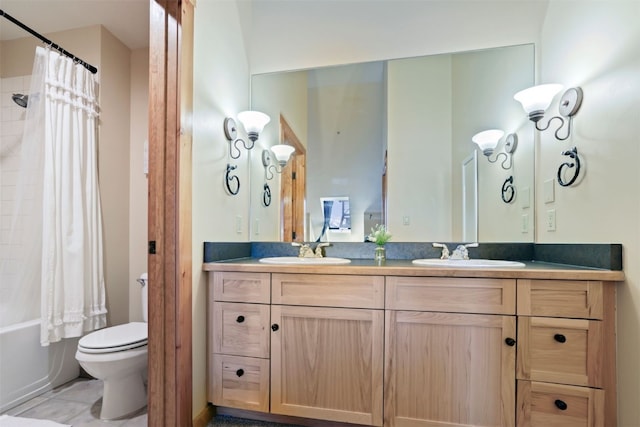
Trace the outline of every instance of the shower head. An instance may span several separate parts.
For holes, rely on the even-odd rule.
[[[28,103],[28,95],[21,94],[19,93],[15,93],[17,94],[13,94],[12,98],[15,103],[21,107],[26,108]]]

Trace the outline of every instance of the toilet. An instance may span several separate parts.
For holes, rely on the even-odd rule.
[[[145,273],[137,280],[142,286],[142,305],[144,322],[134,322],[101,329],[90,333],[80,339],[76,354],[76,359],[85,371],[94,377],[103,381],[103,389],[102,407],[100,415],[101,420],[110,420],[123,417],[141,409],[147,404],[147,397],[145,383],[148,363],[147,339],[148,335],[147,324],[147,274]]]

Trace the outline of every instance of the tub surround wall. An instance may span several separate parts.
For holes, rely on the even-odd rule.
[[[535,261],[618,271],[622,270],[622,244],[546,244],[524,243],[482,243],[476,248],[469,248],[469,257],[477,259],[494,259],[520,261]],[[279,256],[296,256],[299,250],[289,243],[277,242],[204,242],[204,262],[226,261],[243,258],[257,258]],[[410,243],[392,242],[385,244],[388,260],[408,260],[424,258],[440,258],[441,250],[433,247],[431,242]],[[354,259],[372,259],[375,245],[370,243],[336,242],[325,248],[325,256],[340,257]],[[459,243],[447,243],[449,249],[453,250]]]

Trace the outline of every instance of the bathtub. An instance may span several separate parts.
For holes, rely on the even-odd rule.
[[[79,373],[79,366],[75,358],[75,353],[77,348],[78,338],[63,340],[57,343],[53,343],[46,347],[40,346],[40,319],[34,320],[0,328],[0,414],[5,411],[43,393],[78,377]]]

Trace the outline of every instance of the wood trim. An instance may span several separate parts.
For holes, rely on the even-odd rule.
[[[208,404],[201,412],[194,417],[193,422],[193,427],[207,427],[210,420],[214,417],[215,413],[215,409],[213,405]]]
[[[155,0],[150,3],[149,126],[149,240],[155,242],[155,253],[148,256],[149,286],[149,353],[148,424],[155,426],[192,426],[192,324],[191,295],[192,291],[191,180],[191,123],[185,119],[191,118],[192,102],[193,22],[193,5],[190,1]]]
[[[290,145],[295,148],[295,153],[290,161],[284,168],[280,176],[281,234],[281,241],[288,242],[294,241],[303,242],[305,237],[304,220],[304,211],[306,192],[306,149],[300,140],[281,113],[280,118],[280,143]],[[296,179],[292,179],[295,172]],[[296,235],[295,240],[293,236],[294,231]]]

